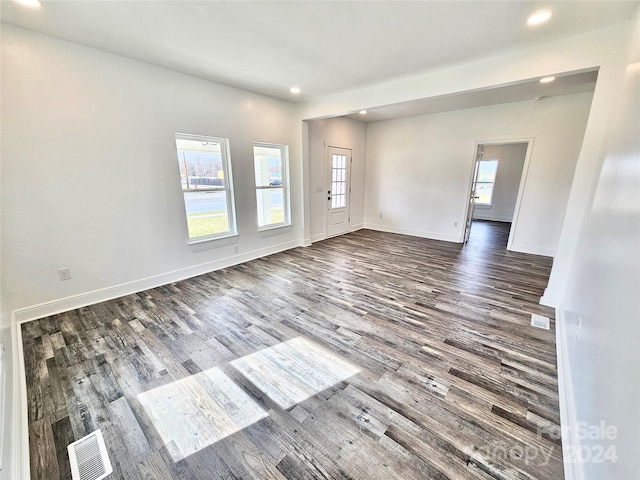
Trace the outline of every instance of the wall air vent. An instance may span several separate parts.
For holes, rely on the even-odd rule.
[[[541,316],[542,315],[532,314],[531,321],[531,325],[538,328],[549,330],[550,328],[550,322],[549,318]]]
[[[101,431],[102,430],[96,430],[83,438],[67,446],[69,455],[73,480],[98,480],[103,479],[112,472],[112,468]]]

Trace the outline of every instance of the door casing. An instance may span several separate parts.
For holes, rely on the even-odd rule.
[[[467,226],[466,222],[472,213],[473,206],[469,200],[474,193],[475,187],[475,169],[478,158],[478,154],[485,145],[504,145],[520,143],[527,143],[527,147],[524,164],[519,184],[514,213],[507,244],[507,250],[511,250],[511,248],[520,216],[521,203],[528,173],[530,161],[533,149],[535,137],[525,137],[521,138],[476,141],[474,146],[473,161],[470,165],[471,169],[467,191],[465,211],[464,214],[465,226],[462,230],[459,243],[466,243]],[[480,153],[480,158],[482,157],[482,153]]]
[[[327,180],[326,221],[326,238],[344,234],[350,232],[350,213],[351,181],[352,149],[343,147],[327,146],[326,162],[327,168],[326,176]],[[333,155],[344,155],[347,157],[346,162],[346,183],[345,187],[346,201],[346,206],[343,208],[331,208],[332,186],[333,160]]]

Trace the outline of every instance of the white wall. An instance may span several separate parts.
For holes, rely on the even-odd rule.
[[[1,185],[1,299],[2,337],[12,354],[8,329],[10,312],[17,310],[18,319],[26,319],[162,284],[300,244],[303,237],[301,140],[295,104],[220,85],[4,24],[2,28]],[[174,132],[219,136],[230,139],[239,234],[236,244],[195,252],[189,246],[174,143]],[[252,146],[253,141],[289,144],[293,227],[268,234],[257,232]],[[12,436],[11,415],[7,417],[4,461],[20,439]],[[70,267],[73,279],[63,282],[58,279],[57,268]],[[23,478],[6,463],[2,478]],[[9,391],[17,390],[11,381]]]
[[[475,143],[535,137],[522,200],[519,220],[513,235],[512,250],[553,256],[559,236],[576,160],[578,156],[591,101],[590,92],[535,101],[522,102],[370,123],[367,132],[367,158],[365,227],[450,241],[461,241],[468,192],[475,160]]]
[[[599,451],[614,448],[618,458],[615,463],[608,461],[589,461],[580,466],[588,479],[640,479],[640,299],[640,20],[637,16],[629,43],[631,50],[618,84],[618,94],[613,114],[608,118],[604,151],[590,152],[601,161],[585,210],[574,253],[568,261],[571,266],[567,290],[562,298],[559,313],[559,356],[563,362],[561,391],[568,400],[567,417],[562,421],[583,422],[590,426],[599,426],[602,421],[617,428],[617,436],[611,439],[582,439],[572,445],[572,451],[583,451],[583,458],[597,460]]]
[[[4,419],[4,423],[0,429],[0,435],[2,447],[0,450],[0,466],[2,466],[2,470],[0,470],[0,479],[9,479],[16,476],[14,471],[13,450],[13,442],[9,442],[14,428],[14,414],[13,395],[8,393],[7,387],[10,387],[13,394],[13,344],[11,334],[10,316],[3,313],[1,296],[0,299],[0,354],[3,358],[2,362],[6,377],[5,384],[0,384],[0,402],[4,400],[4,404],[0,403],[0,417]],[[2,241],[2,208],[0,208],[0,252]],[[0,186],[2,175],[2,155],[0,155]],[[2,269],[2,257],[0,254],[0,272]]]
[[[505,222],[512,222],[518,191],[526,156],[527,148],[527,143],[513,143],[515,144],[492,145],[485,145],[482,158],[486,160],[499,159],[491,206],[475,205],[472,218]]]
[[[0,320],[6,334],[7,314],[13,309],[151,276],[150,283],[162,283],[171,277],[185,276],[294,244],[311,235],[309,222],[302,223],[302,157],[305,153],[302,122],[292,123],[293,106],[284,102],[226,87],[4,25],[2,29],[2,163],[1,194],[2,266]],[[494,57],[311,102],[297,110],[303,119],[333,116],[375,106],[509,83],[553,73],[600,67],[599,78],[571,193],[558,256],[555,260],[550,299],[557,299],[567,282],[578,230],[591,189],[594,169],[601,157],[609,111],[619,93],[621,47],[628,26],[619,25]],[[230,137],[237,191],[241,255],[233,256],[233,246],[195,253],[186,246],[186,228],[179,193],[172,135],[177,131]],[[255,233],[251,182],[250,143],[255,140],[291,144],[294,228],[283,235],[265,238]],[[474,143],[457,146],[449,140],[443,143],[456,147],[456,155],[447,157],[454,167],[448,174],[441,163],[434,170],[438,179],[458,185],[469,179]],[[419,221],[417,227],[451,239],[460,238],[449,224],[465,207],[441,203],[443,213]],[[510,129],[520,138],[522,124],[498,133],[488,132],[477,122],[453,122],[445,116],[475,115],[473,111],[444,113],[435,128],[477,125],[472,140],[497,140]],[[377,222],[382,203],[375,181],[386,171],[384,163],[376,160],[373,174],[367,173],[367,199],[376,202],[364,218]],[[544,161],[532,173],[535,186],[528,202],[534,212],[545,212],[534,200],[547,196],[543,190],[551,170]],[[405,151],[401,129],[392,124],[388,130],[398,132],[395,146],[383,141],[387,151]],[[57,281],[56,268],[71,267],[74,278],[69,283]],[[580,113],[588,110],[588,98],[565,97]],[[304,207],[309,211],[313,191],[304,193]],[[152,178],[147,184],[132,181],[143,174]],[[29,191],[14,182],[29,177]],[[431,153],[452,155],[450,147],[442,152],[431,148]],[[495,107],[507,113],[519,105]],[[495,112],[491,114],[498,123],[509,124]],[[409,157],[411,170],[423,168]],[[523,231],[521,245],[526,246],[528,231]],[[567,175],[567,164],[561,163],[561,176]],[[608,354],[611,346],[601,346],[600,354]],[[311,177],[305,158],[305,181]],[[124,283],[124,291],[141,285]],[[401,205],[394,205],[394,211],[404,211]],[[545,109],[556,101],[545,100]],[[98,294],[120,293],[112,289]],[[415,196],[418,186],[407,192]],[[86,221],[98,215],[99,222]],[[406,134],[418,126],[410,124]]]
[[[2,35],[2,233],[2,307],[4,312],[159,275],[164,282],[168,271],[182,277],[211,269],[222,261],[243,260],[247,256],[298,244],[302,237],[300,137],[296,137],[295,104],[220,85],[3,24]],[[174,131],[230,138],[239,236],[239,256],[234,257],[233,245],[193,253],[187,243],[187,233],[175,151]],[[252,146],[254,140],[291,145],[292,212],[294,227],[272,237],[257,232]],[[73,279],[62,283],[57,276],[57,268],[70,267]]]
[[[329,188],[327,184],[327,147],[332,146],[347,148],[352,150],[350,213],[351,218],[350,227],[351,231],[362,228],[364,221],[364,212],[366,148],[366,124],[349,118],[334,118],[308,122],[309,141],[310,177],[308,188],[310,199],[310,217],[311,240],[316,241],[326,238],[326,222],[327,192]]]
[[[572,185],[568,203],[568,214],[565,219],[557,254],[548,287],[542,300],[547,305],[556,306],[567,284],[569,267],[577,238],[577,234],[598,163],[597,159],[603,147],[604,135],[611,108],[619,94],[619,79],[624,68],[623,55],[630,22],[623,22],[609,27],[559,39],[554,41],[512,51],[499,55],[453,66],[437,71],[428,71],[415,76],[395,80],[357,90],[324,97],[301,104],[299,110],[301,119],[318,118],[341,115],[406,101],[481,89],[533,79],[547,75],[599,68],[598,80],[578,162],[578,168]]]

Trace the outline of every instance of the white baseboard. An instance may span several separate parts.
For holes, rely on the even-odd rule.
[[[27,396],[26,377],[21,329],[20,325],[29,321],[146,290],[249,261],[300,246],[300,242],[294,241],[263,249],[166,273],[60,299],[12,311],[11,325],[14,356],[13,360],[14,404],[13,424],[14,428],[12,442],[14,442],[13,455],[13,479],[30,480],[28,417],[26,412]]]
[[[116,298],[164,285],[232,266],[303,245],[297,241],[292,241],[270,247],[241,254],[211,262],[205,263],[129,282],[46,302],[28,307],[17,309],[13,312],[17,325],[22,323]]]
[[[366,223],[364,223],[363,228],[390,233],[394,233],[398,234],[407,235],[437,240],[460,243],[460,233],[453,235],[409,229],[401,228],[385,225]]]
[[[13,438],[13,432],[10,434],[4,433],[13,427],[13,421],[12,417],[14,413],[13,410],[10,415],[6,415],[6,409],[13,406],[13,400],[9,398],[8,388],[11,384],[13,375],[12,360],[14,359],[9,360],[6,348],[11,348],[10,352],[13,352],[12,344],[5,346],[6,341],[3,334],[6,327],[0,327],[0,476],[3,469],[8,470],[7,463],[5,460],[5,450],[11,449],[8,439]],[[9,329],[10,342],[14,342],[11,336],[10,324]],[[0,326],[3,322],[0,318]]]
[[[570,452],[580,452],[580,442],[577,436],[577,422],[576,411],[568,349],[566,326],[563,311],[557,307],[556,312],[556,341],[558,372],[559,398],[563,452]],[[564,464],[565,480],[584,480],[584,475],[582,463],[575,461],[575,455],[567,457],[565,453]]]
[[[534,246],[522,244],[513,243],[509,249],[509,250],[518,252],[531,254],[543,256],[552,257],[555,255],[555,249]]]
[[[327,239],[326,233],[318,233],[320,234],[312,235],[311,238],[311,243],[313,243]],[[355,232],[355,231],[360,230],[364,228],[364,224],[355,224],[357,225],[352,225],[348,233]]]
[[[27,407],[27,399],[26,378],[23,349],[22,336],[20,327],[16,321],[14,313],[12,314],[11,323],[11,334],[13,343],[12,347],[13,355],[13,393],[14,397],[13,402],[14,411],[13,418],[13,452],[12,466],[14,478],[26,480],[30,480],[29,437]]]
[[[326,235],[325,233],[321,233],[321,234],[312,235],[311,238],[311,243],[314,243],[326,239]]]

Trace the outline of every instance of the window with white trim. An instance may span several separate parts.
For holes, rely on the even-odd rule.
[[[253,149],[254,157],[255,178],[258,222],[258,227],[262,229],[290,225],[290,212],[288,179],[289,175],[288,166],[288,146],[283,145],[260,143],[254,143]]]
[[[492,202],[498,166],[498,159],[493,159],[491,160],[479,160],[476,165],[476,181],[475,204],[482,206],[491,206]]]
[[[181,185],[184,198],[185,212],[187,221],[189,242],[194,243],[228,236],[236,233],[231,170],[228,139],[213,137],[184,134],[175,134]]]

